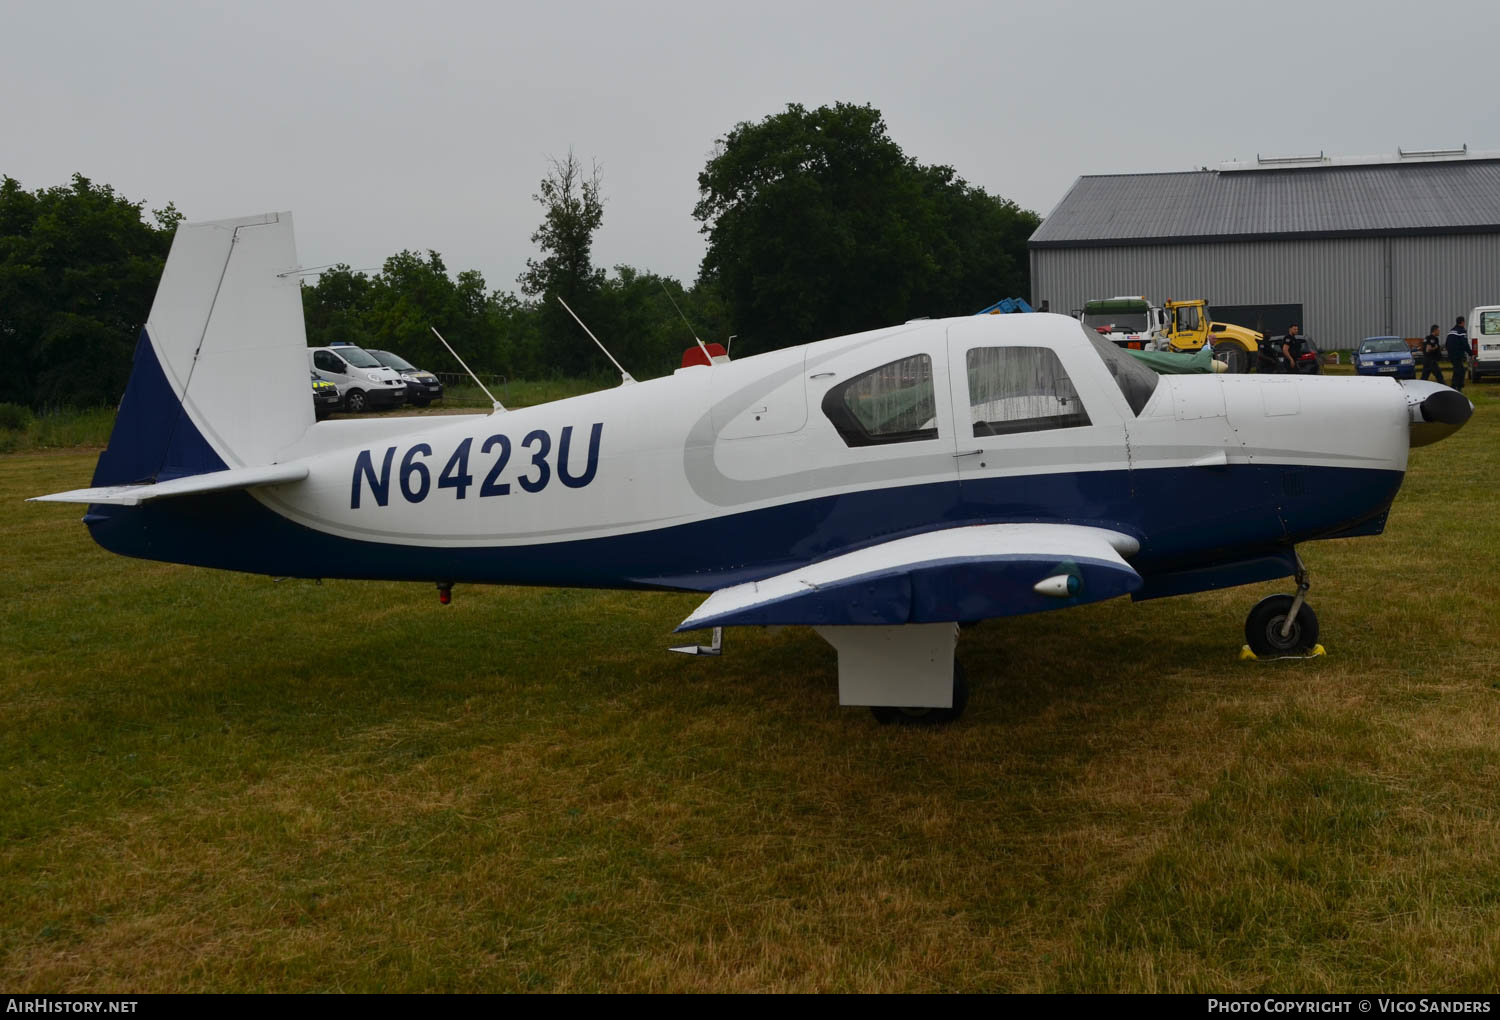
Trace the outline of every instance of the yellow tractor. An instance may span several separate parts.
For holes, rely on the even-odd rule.
[[[1215,359],[1224,362],[1228,372],[1245,373],[1254,370],[1263,334],[1240,326],[1212,321],[1206,301],[1202,299],[1176,301],[1169,300],[1164,303],[1165,316],[1164,339],[1167,349],[1175,352],[1192,353],[1202,348],[1211,338]]]

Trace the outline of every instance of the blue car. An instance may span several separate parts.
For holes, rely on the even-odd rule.
[[[1412,351],[1402,337],[1370,337],[1361,341],[1354,358],[1357,375],[1376,376],[1381,375],[1410,379],[1416,377],[1416,360]]]

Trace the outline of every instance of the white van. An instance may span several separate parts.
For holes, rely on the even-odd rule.
[[[1474,307],[1468,317],[1467,322],[1470,345],[1470,377],[1476,382],[1483,376],[1500,375],[1500,305]]]
[[[360,413],[368,409],[398,407],[406,401],[406,386],[398,373],[383,365],[362,348],[345,343],[328,347],[309,348],[310,367],[314,375],[337,385],[344,410],[353,413]]]

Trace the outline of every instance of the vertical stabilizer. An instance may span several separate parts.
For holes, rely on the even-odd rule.
[[[285,212],[228,220],[179,225],[145,328],[139,338],[132,372],[107,451],[101,456],[94,478],[94,486],[165,480],[208,471],[268,464],[315,422],[309,390],[305,333],[291,215]]]

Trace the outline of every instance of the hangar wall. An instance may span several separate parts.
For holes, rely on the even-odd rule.
[[[1323,349],[1348,348],[1365,336],[1388,334],[1420,337],[1434,321],[1446,331],[1456,316],[1479,304],[1500,304],[1500,234],[1472,234],[1127,246],[1036,248],[1030,249],[1032,304],[1047,300],[1052,311],[1066,313],[1092,298],[1141,294],[1158,303],[1167,298],[1206,298],[1212,305],[1303,304],[1304,329]]]

